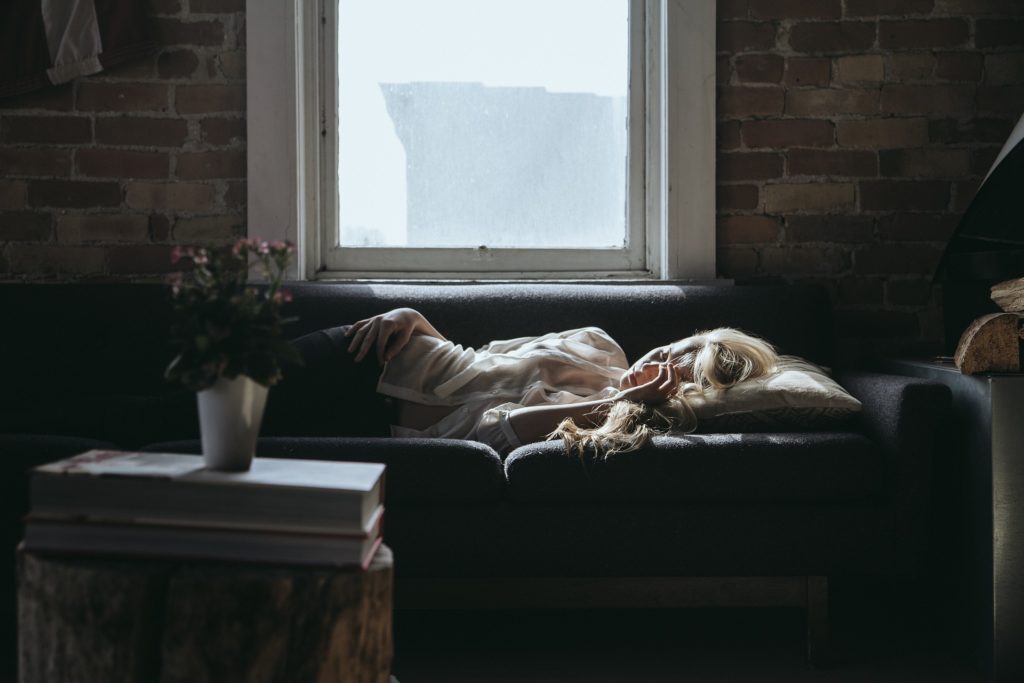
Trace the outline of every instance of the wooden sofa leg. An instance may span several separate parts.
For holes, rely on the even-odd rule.
[[[828,590],[828,579],[824,576],[807,576],[806,604],[807,616],[807,664],[812,667],[819,667],[827,664],[829,643]]]

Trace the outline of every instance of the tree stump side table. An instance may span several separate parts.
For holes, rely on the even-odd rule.
[[[390,549],[381,545],[369,570],[188,562],[177,560],[123,560],[40,556],[18,549],[19,677],[20,683],[148,681],[175,682],[347,682],[388,683],[393,650],[392,627],[393,562]]]

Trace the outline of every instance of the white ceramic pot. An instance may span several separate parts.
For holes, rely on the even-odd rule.
[[[268,389],[243,374],[233,379],[219,378],[213,386],[197,393],[202,449],[207,469],[223,471],[247,471],[251,466],[266,400]]]

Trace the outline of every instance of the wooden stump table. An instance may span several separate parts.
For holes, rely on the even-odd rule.
[[[387,683],[392,657],[392,553],[382,545],[368,570],[270,566],[164,560],[109,560],[40,556],[18,549],[19,675],[20,683],[169,682],[350,682]]]

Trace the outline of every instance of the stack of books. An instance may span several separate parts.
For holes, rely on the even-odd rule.
[[[25,550],[36,552],[197,559],[286,564],[343,566],[356,564],[367,567],[382,539],[384,465],[372,463],[256,458],[247,473],[207,471],[202,458],[190,455],[93,450],[71,458],[34,468],[31,483],[31,510],[26,520]]]

